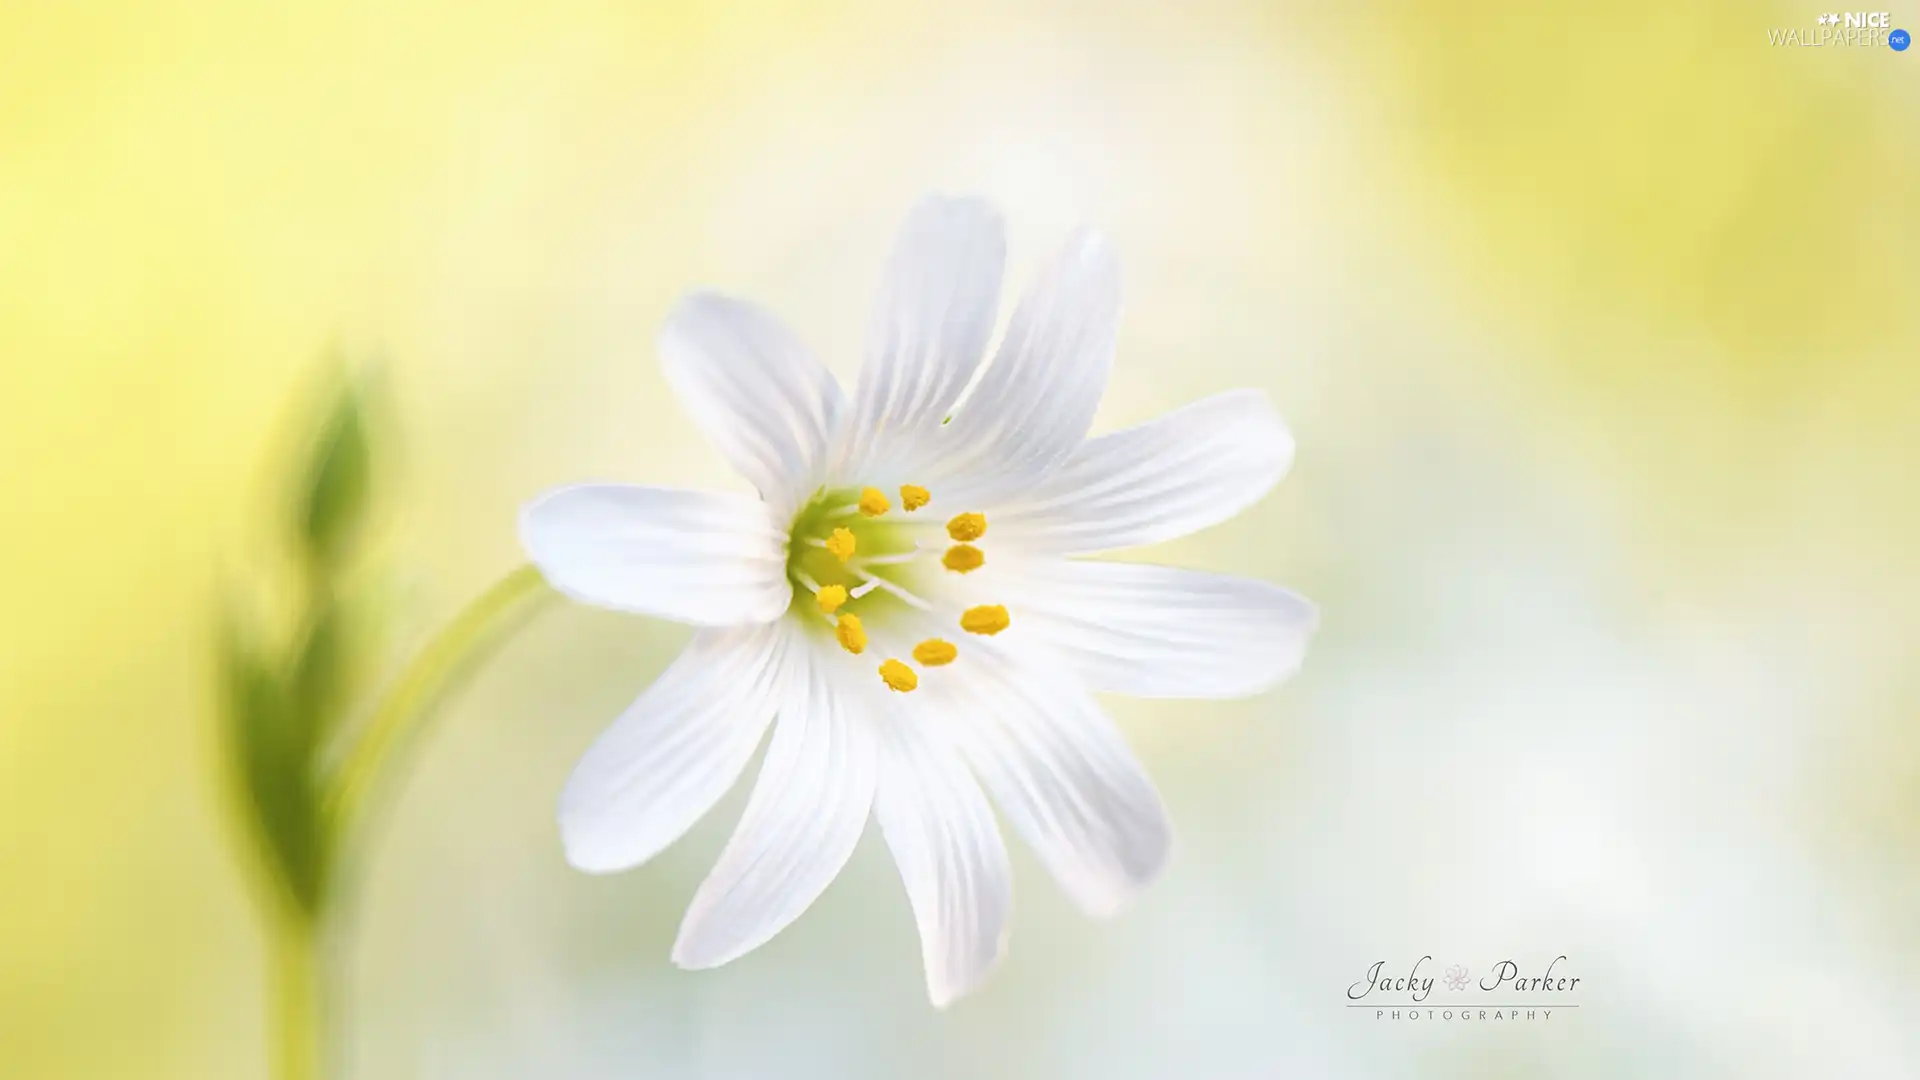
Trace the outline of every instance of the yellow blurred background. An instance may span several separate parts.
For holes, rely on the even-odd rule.
[[[1294,475],[1246,516],[1147,556],[1286,581],[1323,605],[1323,629],[1299,677],[1240,704],[1111,703],[1169,800],[1181,846],[1166,879],[1116,922],[1080,920],[1022,851],[1010,961],[985,990],[943,1014],[926,1007],[906,902],[873,837],[815,909],[768,947],[716,973],[678,973],[665,960],[678,915],[737,814],[737,795],[659,861],[614,879],[578,876],[561,862],[552,805],[572,759],[674,654],[684,630],[575,608],[547,613],[454,701],[362,872],[347,977],[350,1076],[1887,1076],[1920,1074],[1920,633],[1920,337],[1907,304],[1920,292],[1920,55],[1882,48],[1776,48],[1768,29],[1812,26],[1818,10],[1758,4],[768,3],[106,3],[0,0],[0,965],[0,1077],[264,1076],[261,942],[219,784],[209,630],[223,576],[268,562],[279,524],[274,467],[302,437],[298,407],[330,345],[390,358],[402,480],[382,557],[403,576],[409,646],[517,560],[515,509],[547,485],[585,478],[738,487],[671,400],[651,352],[657,322],[681,290],[712,285],[771,306],[849,380],[891,228],[923,190],[981,193],[1008,212],[1014,281],[1077,222],[1113,234],[1129,297],[1103,431],[1235,385],[1266,388],[1300,440]],[[1420,956],[1575,958],[1591,991],[1578,1012],[1526,1026],[1390,1025],[1339,1004],[1367,964]]]

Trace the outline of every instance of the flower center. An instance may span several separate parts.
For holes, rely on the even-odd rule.
[[[945,523],[943,537],[934,532],[937,522],[895,516],[887,493],[875,488],[821,488],[795,516],[789,534],[787,574],[795,593],[791,609],[798,617],[832,635],[840,649],[857,656],[869,646],[869,626],[910,618],[909,612],[948,617],[964,632],[990,636],[1007,628],[1011,621],[1005,606],[983,605],[948,614],[921,596],[928,575],[971,572],[985,565],[986,553],[977,543],[987,534],[987,518],[979,512],[960,513]],[[956,661],[960,649],[936,636],[913,645],[911,655],[925,667],[941,667]],[[918,687],[918,674],[900,659],[888,658],[877,669],[882,680],[893,692],[910,692]],[[933,495],[925,488],[909,484],[898,489],[905,515],[929,505]]]

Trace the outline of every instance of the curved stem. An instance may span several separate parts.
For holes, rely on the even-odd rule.
[[[434,712],[433,706],[468,663],[501,638],[500,632],[515,618],[531,615],[536,606],[530,600],[552,596],[537,568],[525,564],[506,575],[468,604],[425,646],[377,704],[365,730],[338,771],[325,808],[337,836],[354,839],[370,793],[390,760],[423,731]]]

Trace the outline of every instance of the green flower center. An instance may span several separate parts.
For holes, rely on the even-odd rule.
[[[796,513],[790,527],[786,573],[794,591],[790,610],[814,633],[832,637],[844,652],[859,657],[870,649],[869,624],[882,630],[881,655],[919,635],[906,635],[896,641],[886,622],[903,618],[912,608],[940,620],[928,598],[931,584],[942,573],[969,574],[985,564],[986,554],[977,544],[988,532],[987,518],[979,512],[964,512],[944,522],[944,538],[933,532],[941,524],[932,516],[912,521],[894,513],[889,495],[875,488],[822,488]],[[957,628],[965,633],[991,637],[1008,628],[1011,617],[1003,604],[985,604],[958,611]],[[936,633],[911,645],[910,656],[925,668],[942,668],[959,660],[961,649]],[[886,687],[901,694],[915,691],[922,675],[896,656],[887,656],[876,669]],[[929,504],[932,494],[924,488],[908,484],[899,489],[902,514],[911,514]],[[936,560],[931,552],[949,540],[953,541]]]
[[[929,559],[921,559],[915,536],[926,534],[925,523],[869,517],[859,511],[861,491],[849,488],[821,489],[795,514],[789,533],[787,576],[794,591],[793,604],[805,623],[830,633],[833,619],[821,617],[820,593],[838,587],[846,592],[846,600],[835,608],[835,613],[851,613],[863,620],[883,620],[911,609],[895,588],[913,595],[912,581],[921,575]],[[844,559],[836,549],[845,544],[836,534],[851,535],[852,549]]]

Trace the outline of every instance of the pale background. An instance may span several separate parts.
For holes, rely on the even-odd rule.
[[[261,945],[216,784],[208,630],[216,578],[271,542],[269,463],[329,341],[392,356],[406,483],[388,554],[412,585],[411,642],[516,561],[515,508],[547,485],[583,478],[736,485],[672,403],[651,352],[654,327],[681,289],[714,285],[770,305],[848,376],[892,226],[923,190],[982,193],[1008,212],[1015,280],[1076,222],[1108,229],[1121,251],[1129,301],[1101,431],[1237,385],[1266,388],[1300,440],[1293,476],[1250,513],[1148,556],[1285,581],[1321,602],[1324,626],[1298,678],[1252,702],[1111,705],[1165,792],[1181,840],[1166,879],[1115,922],[1080,919],[1021,850],[1011,958],[985,990],[941,1014],[926,1006],[906,899],[873,837],[811,913],[766,948],[716,973],[679,973],[665,959],[680,912],[738,813],[738,795],[652,866],[608,879],[563,864],[551,812],[570,762],[670,658],[684,630],[580,609],[550,612],[455,702],[367,867],[350,967],[353,1074],[360,1077],[1883,1077],[1920,1074],[1920,634],[1920,337],[1909,306],[1920,287],[1920,51],[1768,48],[1767,28],[1813,25],[1815,8],[1634,2],[1556,13],[1531,5],[1080,4],[136,3],[0,0],[0,1021],[0,1077],[262,1076]],[[1476,967],[1571,955],[1584,1007],[1532,1025],[1388,1024],[1338,1005],[1367,965],[1426,954]]]

